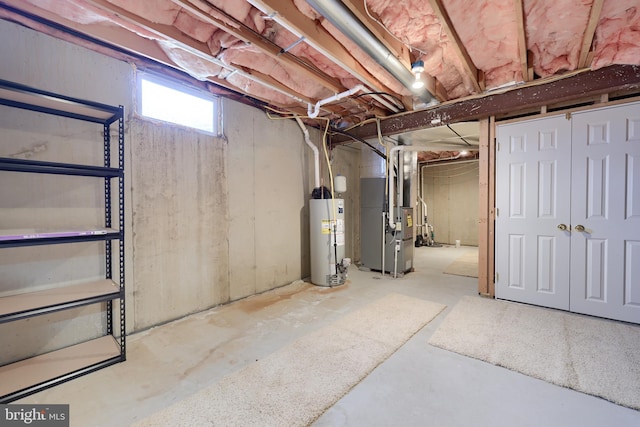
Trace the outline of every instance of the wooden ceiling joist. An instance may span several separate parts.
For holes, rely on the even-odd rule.
[[[443,5],[441,0],[428,0],[431,6],[443,27],[444,30],[452,44],[452,47],[460,58],[463,66],[463,70],[460,70],[470,81],[473,85],[474,89],[479,93],[485,89],[479,85],[478,71],[454,28],[450,18]]]
[[[207,1],[199,0],[170,0],[175,4],[181,7],[197,18],[227,32],[237,38],[251,44],[269,56],[280,61],[307,76],[326,88],[337,93],[347,90],[338,80],[321,71],[316,67],[296,57],[288,52],[283,52],[281,47],[254,31],[243,23],[237,20],[219,8]],[[226,21],[218,18],[209,14],[207,10],[213,10],[217,13],[224,16]]]
[[[526,37],[525,22],[525,16],[523,4],[523,0],[514,0],[515,14],[518,30],[517,38],[518,42],[519,57],[521,66],[522,78],[525,81],[529,81],[533,80],[533,68],[529,67]]]
[[[238,68],[223,62],[211,54],[207,44],[198,41],[186,35],[173,26],[153,23],[147,20],[110,3],[105,0],[83,0],[87,3],[99,9],[103,12],[117,17],[121,20],[138,27],[154,35],[160,40],[169,41],[177,47],[202,59],[223,68],[235,71],[241,72],[244,77],[291,97],[293,101],[305,103],[300,94],[287,87],[285,91],[280,85],[275,87],[269,82],[261,80],[250,74],[248,74]]]
[[[300,12],[292,0],[247,0],[254,6],[268,15],[295,34],[305,38],[305,42],[346,71],[352,74],[359,80],[374,91],[392,93],[389,88],[384,85],[358,62],[345,47],[320,25]]]
[[[588,66],[591,48],[596,28],[599,22],[604,0],[594,0],[591,6],[589,18],[583,37],[578,63],[578,68],[584,68]]]

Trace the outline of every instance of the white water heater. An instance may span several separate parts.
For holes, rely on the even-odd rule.
[[[346,271],[350,260],[345,259],[345,238],[344,199],[310,199],[310,245],[311,267],[311,280],[313,284],[320,286],[335,286],[344,284],[346,279]]]

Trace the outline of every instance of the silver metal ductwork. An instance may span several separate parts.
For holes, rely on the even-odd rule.
[[[355,16],[340,0],[306,0],[315,10],[353,41],[415,95],[428,105],[436,100],[433,97],[425,88],[415,89],[412,86],[415,81],[415,77],[413,73],[402,64]]]

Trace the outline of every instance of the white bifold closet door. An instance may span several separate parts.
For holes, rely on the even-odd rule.
[[[570,307],[571,311],[631,322],[640,323],[640,104],[636,103],[574,114],[572,118],[571,243],[571,276]]]
[[[503,125],[497,127],[496,180],[496,198],[498,213],[496,220],[496,297],[619,320],[640,323],[640,103],[636,103]]]

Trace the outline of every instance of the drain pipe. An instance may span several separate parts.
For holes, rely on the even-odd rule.
[[[381,43],[371,31],[363,25],[350,9],[343,4],[340,0],[307,0],[307,3],[312,6],[315,10],[335,26],[340,31],[353,41],[378,63],[414,94],[427,104],[436,102],[435,98],[424,88],[418,89],[412,88],[415,81],[415,75],[397,58],[393,54],[385,45]]]
[[[353,88],[348,90],[324,99],[317,101],[313,108],[311,103],[308,104],[308,117],[313,118],[317,117],[319,113],[321,106],[341,99],[352,95],[356,93],[361,90],[367,90],[363,85],[358,85]]]
[[[384,106],[393,112],[397,114],[400,110],[395,106],[388,102],[377,94],[370,93],[370,89],[363,85],[359,84],[351,89],[318,101],[314,104],[308,103],[308,110],[307,114],[309,118],[316,118],[320,111],[320,107],[324,105],[344,98],[353,95],[359,91],[363,91]]]
[[[317,147],[310,141],[309,133],[306,127],[300,118],[296,116],[295,119],[298,124],[303,132],[305,141],[307,145],[311,148],[314,154],[314,179],[315,183],[314,185],[314,189],[320,187],[319,162],[319,151]]]

